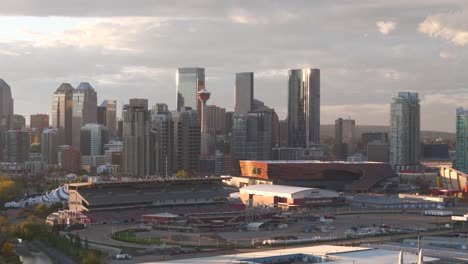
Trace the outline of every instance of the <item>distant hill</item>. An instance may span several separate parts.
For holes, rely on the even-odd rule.
[[[445,140],[452,141],[456,141],[456,134],[448,132],[430,131],[421,131],[421,140],[434,140],[438,138],[441,138]],[[384,126],[362,125],[356,125],[356,138],[360,140],[362,133],[369,132],[389,132],[389,126]],[[330,124],[331,125],[321,125],[320,132],[322,137],[330,137],[334,138],[335,134],[335,126]]]

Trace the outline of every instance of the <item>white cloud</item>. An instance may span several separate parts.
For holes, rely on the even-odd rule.
[[[108,18],[88,19],[73,28],[64,31],[54,32],[35,32],[26,28],[20,29],[19,32],[31,39],[35,46],[52,48],[65,46],[83,48],[91,48],[95,47],[113,51],[125,51],[134,52],[141,51],[135,44],[135,36],[141,36],[148,32],[160,26],[163,20],[156,17],[117,17],[113,18]]]
[[[387,71],[389,72],[385,72],[384,75],[385,78],[391,80],[400,80],[401,78],[401,76],[399,72],[395,71]]]
[[[421,105],[425,106],[438,105],[449,105],[453,107],[453,109],[454,109],[459,106],[466,106],[466,102],[468,101],[468,94],[458,93],[456,95],[444,94],[437,93],[435,94],[431,94],[424,96],[424,97],[421,101]]]
[[[468,44],[468,12],[464,11],[463,12],[451,13],[444,13],[428,16],[424,21],[420,23],[418,28],[419,32],[427,35],[433,38],[437,38],[449,41],[456,45],[460,46],[464,46]]]
[[[395,30],[397,23],[392,21],[377,21],[376,24],[380,33],[384,34],[382,35],[387,35],[391,33],[391,32]]]
[[[451,53],[447,51],[440,51],[439,56],[440,58],[445,59],[450,59],[454,57],[455,56]]]

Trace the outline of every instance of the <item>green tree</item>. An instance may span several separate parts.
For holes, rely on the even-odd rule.
[[[10,201],[15,200],[19,193],[19,187],[15,181],[11,180],[1,180],[0,183],[0,203],[3,204],[6,202]]]
[[[82,261],[83,264],[98,264],[102,263],[102,262],[99,256],[94,252],[88,252],[84,257]]]
[[[188,171],[184,170],[181,170],[177,172],[176,175],[177,178],[188,178],[189,176],[189,175]]]
[[[13,244],[9,242],[5,242],[2,247],[1,250],[2,255],[7,257],[12,256],[15,248]]]
[[[35,212],[38,217],[40,217],[44,218],[45,217],[49,214],[49,210],[48,206],[45,203],[41,203],[35,207]]]

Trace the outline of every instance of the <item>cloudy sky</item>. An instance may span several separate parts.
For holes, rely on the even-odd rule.
[[[287,101],[287,70],[293,68],[312,67],[321,68],[322,124],[332,124],[336,118],[351,116],[360,124],[387,125],[389,118],[389,101],[399,91],[419,91],[422,109],[422,128],[441,131],[455,131],[455,107],[468,105],[468,2],[461,0],[328,1],[214,1],[90,0],[1,0],[0,5],[0,77],[10,84],[15,101],[15,112],[23,115],[51,112],[52,93],[64,81],[76,86],[82,81],[90,82],[98,92],[98,100],[116,99],[120,105],[131,97],[149,98],[151,103],[164,102],[174,109],[176,100],[175,74],[177,67],[206,67],[206,86],[212,93],[211,103],[233,110],[233,89],[235,72],[255,71],[255,97],[275,108],[281,118],[286,117]]]

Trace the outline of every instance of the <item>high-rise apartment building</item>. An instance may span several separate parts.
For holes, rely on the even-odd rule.
[[[73,94],[75,89],[68,83],[62,83],[57,89],[54,94],[53,100],[52,111],[52,126],[58,130],[59,136],[59,145],[72,145],[72,125],[73,103]]]
[[[124,105],[122,113],[123,123],[123,141],[124,147],[123,154],[122,171],[125,175],[137,177],[143,177],[148,176],[150,172],[149,170],[150,166],[149,161],[149,130],[150,112],[148,111],[147,104],[143,103],[146,100],[131,99],[129,105]]]
[[[105,100],[101,103],[100,108],[104,107],[105,111],[104,126],[107,127],[109,134],[109,138],[116,138],[117,136],[117,101],[115,100]]]
[[[83,156],[91,156],[104,155],[104,146],[108,141],[108,129],[102,125],[98,124],[87,124],[81,128],[80,133],[80,150]]]
[[[197,93],[205,87],[205,68],[178,68],[176,77],[177,95],[177,111],[180,111],[182,107],[188,108],[189,107],[194,110],[200,111],[199,106],[198,94]]]
[[[194,173],[198,171],[198,160],[201,148],[200,135],[200,127],[199,114],[196,110],[181,108],[180,111],[172,112],[172,118],[174,127],[173,131],[174,139],[174,170],[177,172],[181,170],[184,170],[190,173]]]
[[[288,71],[288,143],[289,147],[308,147],[310,145],[320,143],[320,69],[294,69]]]
[[[174,141],[172,114],[169,112],[166,104],[156,104],[151,112],[150,131],[150,170],[152,175],[165,176],[169,176],[174,173],[173,166]]]
[[[58,164],[58,150],[59,152],[58,145],[58,130],[56,129],[46,129],[42,131],[41,140],[41,146],[42,162],[49,165]]]
[[[72,145],[76,148],[80,148],[80,130],[84,125],[92,123],[97,123],[97,94],[93,87],[87,82],[83,82],[73,91],[72,104]]]
[[[45,114],[36,114],[34,115],[30,115],[30,128],[32,129],[36,129],[40,131],[42,131],[45,129],[49,128],[49,115]]]
[[[29,157],[30,141],[29,132],[25,130],[9,130],[6,134],[6,160],[10,162],[23,163],[27,161]]]
[[[468,173],[468,110],[465,110],[462,106],[456,110],[456,150],[455,169],[456,169],[465,173]]]
[[[246,114],[253,110],[254,94],[254,72],[242,72],[240,73],[236,73],[235,88],[234,111],[236,115]]]
[[[11,91],[11,87],[2,79],[0,79],[0,125],[2,125],[6,126],[6,131],[10,130],[11,129],[13,125],[14,109],[14,104]]]
[[[416,168],[419,164],[420,154],[420,106],[418,97],[418,93],[404,92],[399,92],[397,97],[393,98],[391,105],[390,132],[390,163],[397,171]]]

